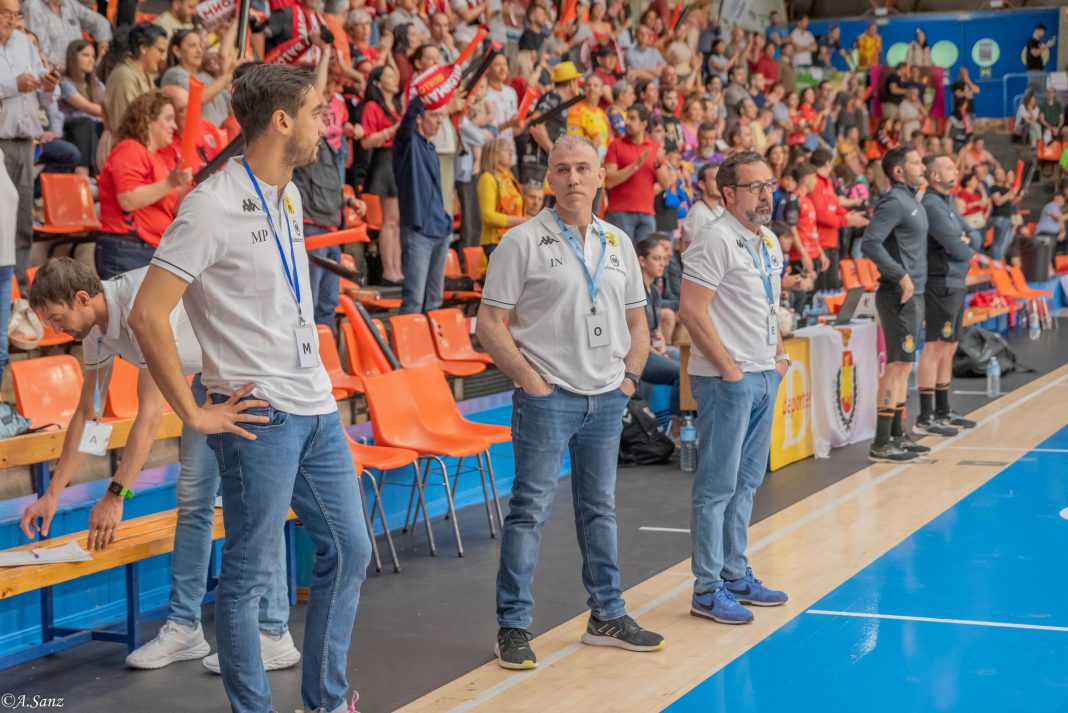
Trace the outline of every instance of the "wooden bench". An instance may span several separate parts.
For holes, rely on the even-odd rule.
[[[29,465],[33,476],[35,491],[39,497],[47,489],[50,477],[50,462],[60,458],[67,429],[34,433],[0,439],[0,468],[10,468]],[[113,428],[109,443],[109,451],[125,447],[134,419],[109,420]],[[180,437],[182,429],[182,423],[175,413],[169,411],[164,413],[160,428],[156,436],[156,440]]]
[[[173,509],[121,522],[118,528],[115,541],[105,550],[92,553],[93,560],[82,562],[33,565],[0,568],[0,600],[35,591],[41,592],[42,643],[17,653],[0,657],[0,670],[91,640],[125,643],[131,652],[139,645],[140,623],[138,565],[144,559],[173,552],[177,510]],[[115,568],[125,566],[126,600],[126,621],[94,630],[55,626],[52,586]],[[295,554],[293,525],[297,515],[290,509],[285,529],[290,603],[295,605]],[[37,548],[59,546],[75,540],[87,550],[87,530],[5,550],[11,552]],[[221,510],[216,510],[212,538],[214,542],[225,536]],[[208,589],[214,588],[214,580],[209,577]]]

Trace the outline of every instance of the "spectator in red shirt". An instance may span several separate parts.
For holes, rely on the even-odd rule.
[[[373,70],[369,77],[362,117],[363,136],[361,140],[362,148],[371,152],[371,156],[364,191],[379,197],[382,208],[383,219],[378,239],[382,266],[382,279],[388,283],[400,284],[403,279],[400,244],[400,223],[397,186],[393,170],[392,154],[393,140],[401,119],[399,98],[400,86],[397,72],[392,66],[384,65]]]
[[[838,266],[840,251],[840,229],[847,227],[863,227],[869,222],[862,213],[848,211],[842,204],[835,190],[831,177],[833,166],[833,152],[822,147],[813,152],[810,161],[817,171],[815,187],[810,196],[815,207],[820,246],[827,258],[827,265],[822,267],[816,286],[818,290],[831,290],[839,288]]]
[[[777,47],[770,43],[765,45],[762,57],[755,63],[754,69],[754,73],[760,74],[764,76],[769,84],[777,83],[779,75],[778,61],[775,57]]]
[[[95,264],[97,272],[102,280],[148,265],[163,234],[174,218],[180,200],[189,189],[192,176],[192,171],[175,165],[172,169],[156,151],[171,144],[176,130],[174,103],[171,99],[157,90],[137,97],[126,109],[116,135],[118,142],[110,152],[98,178],[102,230],[96,239]]]
[[[642,103],[637,103],[628,110],[626,117],[625,135],[609,144],[605,158],[606,179],[605,186],[607,190],[609,211],[605,215],[606,221],[621,229],[636,244],[656,230],[654,202],[655,196],[655,183],[659,182],[663,187],[672,184],[670,171],[664,163],[661,146],[646,135],[650,119],[648,110]]]
[[[793,196],[786,197],[787,208],[785,216],[786,222],[793,227],[794,238],[788,257],[794,272],[810,279],[816,272],[815,264],[817,260],[822,268],[826,263],[826,258],[819,244],[815,207],[812,202],[811,195],[816,183],[816,168],[808,163],[801,163],[793,168],[788,175],[785,187],[794,186]],[[808,290],[798,290],[791,295],[791,305],[799,312],[810,296]],[[792,197],[796,197],[796,217],[788,206],[795,203]]]

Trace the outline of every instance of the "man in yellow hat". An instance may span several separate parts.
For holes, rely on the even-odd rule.
[[[556,140],[566,133],[567,119],[567,110],[544,122],[530,127],[527,133],[517,138],[519,179],[522,184],[532,181],[542,183],[548,168],[548,153]],[[553,89],[545,93],[536,103],[531,114],[532,118],[550,111],[580,94],[581,75],[573,62],[563,61],[553,67],[551,76]]]

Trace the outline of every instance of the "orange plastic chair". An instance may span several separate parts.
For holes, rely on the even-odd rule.
[[[21,298],[21,294],[17,279],[14,275],[12,275],[11,282],[11,302],[13,303]]]
[[[370,483],[375,500],[374,506],[369,510],[366,495],[361,483],[358,487],[371,542],[373,559],[377,573],[382,571],[382,565],[374,530],[374,513],[378,512],[393,563],[394,572],[400,573],[401,569],[391,533],[385,514],[385,508],[381,506],[382,500],[378,480],[365,469],[372,468],[379,469],[384,479],[384,471],[415,463],[419,457],[417,453],[400,449],[385,448],[360,444],[353,440],[346,431],[345,435],[354,464],[358,480],[366,480]]]
[[[1012,266],[1009,271],[1012,282],[1017,291],[1025,295],[1028,299],[1053,298],[1053,291],[1032,288],[1028,285],[1022,270],[1019,266]]]
[[[1036,156],[1039,161],[1056,162],[1060,159],[1062,151],[1061,141],[1054,141],[1047,145],[1043,141],[1038,141],[1036,148]]]
[[[430,330],[438,356],[444,361],[474,361],[489,365],[494,363],[492,358],[489,354],[475,351],[471,343],[464,315],[459,309],[452,308],[429,311],[427,315],[430,322]]]
[[[352,255],[343,252],[340,257],[340,265],[355,272],[357,268],[355,259]],[[355,282],[343,277],[339,277],[339,290],[353,289],[357,289],[360,287]]]
[[[334,398],[338,400],[346,399],[363,392],[363,385],[361,377],[357,375],[346,373],[342,366],[333,333],[327,325],[318,324],[317,328],[319,340],[319,356],[329,376]]]
[[[1030,299],[1018,290],[1017,290],[1009,274],[1005,268],[991,263],[990,270],[993,285],[995,289],[1000,295],[1009,299],[1018,300],[1025,300]]]
[[[89,181],[87,177],[76,174],[41,173],[40,177],[42,198],[44,204],[45,224],[34,229],[42,233],[60,235],[100,231],[101,225],[97,217]]]
[[[460,411],[444,374],[434,365],[403,370],[423,421],[432,431],[459,437],[471,437],[485,439],[490,445],[510,442],[512,438],[510,426],[477,423],[464,418]],[[499,527],[503,528],[503,518],[495,481],[489,447],[477,455],[477,470],[481,478],[491,537],[495,536],[494,520],[489,501],[491,493]],[[462,470],[463,457],[458,459],[452,487],[454,495]],[[487,492],[487,476],[489,481],[489,492]]]
[[[357,227],[364,224],[364,220],[359,215],[356,209],[348,206],[346,201],[343,211],[343,227],[347,229]],[[346,199],[351,198],[355,198],[355,192],[351,185],[344,184],[342,188],[343,197]]]
[[[134,418],[138,415],[139,405],[137,387],[139,375],[137,367],[116,356],[112,361],[110,379],[105,407],[105,416],[109,418]],[[104,367],[105,373],[108,367]]]
[[[380,199],[378,195],[367,193],[363,193],[360,198],[366,205],[367,209],[364,218],[369,230],[377,231],[381,230],[383,219],[382,207]]]
[[[70,355],[58,355],[33,358],[11,362],[10,366],[15,394],[17,411],[31,421],[31,428],[37,428],[52,424],[67,428],[77,408],[83,383],[83,376],[77,359]]]
[[[349,297],[342,294],[339,298],[339,304],[343,309],[348,321],[342,325],[344,330],[346,324],[349,328],[346,333],[346,344],[349,355],[350,373],[363,377],[393,371],[392,365]],[[384,329],[376,325],[380,331],[384,335]]]
[[[421,314],[396,315],[390,319],[397,358],[402,366],[408,368],[429,365],[437,366],[446,373],[455,377],[470,376],[485,370],[486,364],[479,361],[445,361],[439,358],[436,352],[429,322],[426,316]]]
[[[1058,274],[1068,272],[1068,255],[1057,255],[1054,259],[1055,270]]]
[[[442,298],[447,301],[458,302],[472,302],[481,301],[481,294],[479,286],[477,284],[475,290],[453,291],[445,291]],[[455,250],[449,249],[447,255],[444,274],[445,278],[460,278],[465,276],[460,267],[459,256]]]
[[[864,258],[855,261],[855,264],[860,282],[867,292],[874,292],[878,287],[878,280],[879,274],[873,262],[869,259]]]
[[[856,287],[862,287],[856,264],[852,259],[842,259],[839,264],[839,269],[840,275],[844,289],[847,291]]]
[[[459,556],[463,556],[462,542],[453,504],[447,471],[442,456],[459,458],[473,456],[486,450],[491,444],[486,440],[469,436],[459,436],[437,433],[428,428],[421,418],[415,395],[403,370],[398,370],[389,373],[365,378],[365,394],[369,407],[375,443],[379,445],[408,449],[417,452],[422,460],[438,462],[441,473],[440,485],[444,487],[449,517],[452,521]],[[416,482],[413,494],[419,495],[419,505],[416,509],[413,527],[422,509],[432,553],[434,549],[424,491],[430,470],[427,466]],[[409,522],[406,516],[405,528]]]
[[[483,281],[488,266],[488,262],[484,250],[480,247],[463,247],[463,253],[466,276],[470,277],[473,281]]]

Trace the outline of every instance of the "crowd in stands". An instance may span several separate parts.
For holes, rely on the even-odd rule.
[[[918,30],[903,63],[884,67],[884,47],[875,23],[845,46],[838,26],[816,37],[802,15],[791,25],[774,11],[764,33],[725,26],[705,9],[673,8],[658,0],[636,17],[623,0],[555,4],[544,0],[439,0],[420,4],[412,0],[253,1],[249,52],[238,54],[235,16],[205,15],[192,0],[173,0],[166,12],[125,25],[126,11],[110,19],[72,0],[0,0],[0,52],[15,76],[1,77],[0,146],[19,197],[14,273],[24,285],[34,221],[33,163],[47,172],[75,172],[92,178],[103,228],[96,239],[95,269],[104,279],[146,265],[194,180],[180,153],[191,78],[203,83],[197,169],[237,133],[230,112],[230,87],[242,64],[278,56],[323,69],[325,138],[319,160],[298,177],[308,234],[339,229],[344,205],[364,211],[364,200],[341,198],[342,184],[377,204],[381,222],[361,266],[377,285],[406,285],[404,311],[430,310],[441,304],[439,244],[480,245],[489,257],[505,232],[534,216],[546,202],[547,151],[562,134],[587,137],[598,148],[608,174],[597,202],[598,214],[630,236],[639,249],[648,290],[659,306],[648,314],[657,356],[672,362],[682,249],[702,226],[722,213],[714,175],[731,154],[752,150],[766,156],[775,176],[775,229],[788,256],[788,303],[803,318],[817,291],[839,288],[838,260],[859,254],[859,240],[875,200],[890,187],[879,161],[893,146],[910,145],[923,155],[949,154],[963,175],[954,195],[978,248],[992,229],[991,255],[1004,260],[1027,230],[1016,209],[1022,198],[1014,166],[999,165],[975,130],[973,97],[979,90],[964,67],[950,86],[952,110],[946,119],[933,111],[932,54],[923,30]],[[441,110],[432,135],[404,138],[405,157],[394,156],[415,77],[456,60],[466,45],[485,36],[464,67],[474,68],[488,52],[488,69],[475,88]],[[1023,99],[1013,129],[1030,147],[1068,137],[1068,115],[1052,87]],[[318,321],[333,326],[338,277],[312,268]],[[1063,196],[1044,209],[1033,231],[1051,234],[1064,246]],[[426,191],[427,172],[411,169],[412,155],[435,162],[440,189]],[[677,381],[678,366],[650,359],[648,380]],[[845,60],[850,72],[826,71]],[[337,259],[340,248],[325,248],[322,255]],[[809,67],[825,70],[817,82]]]

